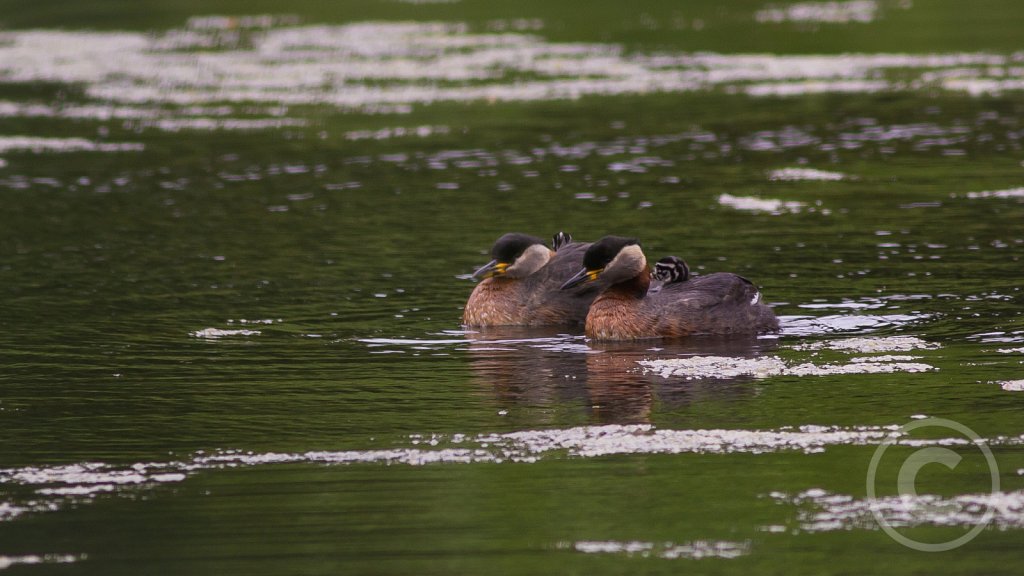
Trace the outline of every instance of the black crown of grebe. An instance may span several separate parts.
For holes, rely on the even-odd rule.
[[[523,278],[535,272],[545,265],[551,257],[553,251],[548,249],[540,238],[520,233],[507,233],[500,237],[493,245],[490,253],[492,260],[474,272],[473,277],[483,279],[499,276],[507,276],[511,278]]]
[[[636,238],[613,236],[607,236],[594,243],[586,250],[583,259],[583,269],[563,284],[562,289],[569,289],[586,283],[596,281],[601,275],[610,280],[610,284],[615,284],[636,274],[631,272],[628,277],[623,276],[634,268],[638,257],[642,261],[638,267],[646,269],[646,262],[640,249],[639,242]],[[634,266],[627,265],[626,260],[632,261]]]
[[[749,280],[731,273],[714,273],[690,279],[666,283],[658,292],[649,292],[651,272],[638,241],[633,238],[608,236],[591,245],[584,256],[582,269],[562,285],[566,290],[602,279],[609,285],[592,304],[586,319],[586,333],[590,338],[608,340],[626,340],[663,337],[678,337],[701,333],[718,334],[753,334],[778,330],[778,322],[770,308],[760,303],[760,293]],[[671,279],[673,270],[677,270],[681,279],[685,265],[679,269],[676,261],[665,262],[664,271]]]
[[[586,288],[567,293],[559,290],[560,286],[582,263],[583,255],[589,244],[573,242],[570,234],[559,232],[553,236],[551,248],[546,247],[540,238],[522,233],[503,234],[493,245],[490,253],[492,260],[477,270],[472,276],[481,280],[467,301],[463,316],[463,323],[469,326],[527,325],[558,325],[581,324],[585,321],[588,306],[599,291]]]

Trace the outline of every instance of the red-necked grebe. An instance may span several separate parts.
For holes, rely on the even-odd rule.
[[[473,327],[522,325],[528,326],[584,324],[590,304],[599,292],[599,287],[585,287],[569,291],[559,289],[583,263],[583,255],[590,244],[574,242],[568,234],[560,232],[554,236],[551,249],[539,238],[521,233],[509,233],[501,236],[490,249],[493,260],[476,271],[474,277],[482,279],[470,296],[464,309],[463,324]]]
[[[753,334],[778,331],[778,321],[770,308],[761,302],[761,293],[748,279],[729,273],[716,273],[665,284],[656,292],[648,293],[651,277],[646,259],[636,239],[613,236],[608,236],[592,244],[585,253],[582,269],[562,286],[567,290],[587,283],[602,280],[610,284],[591,305],[585,328],[587,336],[599,340],[627,340],[664,337],[680,337],[695,334]]]

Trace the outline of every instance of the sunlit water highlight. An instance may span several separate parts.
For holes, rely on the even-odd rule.
[[[701,54],[627,54],[615,44],[553,43],[522,33],[473,33],[465,23],[368,22],[336,26],[299,26],[286,19],[250,17],[264,25],[226,30],[199,20],[157,36],[128,32],[91,32],[44,30],[11,31],[0,34],[0,82],[57,82],[82,84],[94,104],[57,107],[0,102],[0,116],[145,119],[142,126],[164,130],[199,129],[250,130],[305,125],[302,118],[284,116],[287,108],[271,117],[239,118],[228,114],[265,114],[265,110],[247,108],[243,102],[267,106],[326,105],[361,111],[409,112],[411,105],[451,101],[527,101],[569,99],[590,95],[613,95],[724,89],[759,95],[797,95],[825,92],[868,92],[929,88],[982,93],[1024,89],[1023,56],[976,53],[945,54],[856,54],[806,56]],[[849,2],[818,5],[830,14],[815,17],[821,20],[869,20],[875,2]],[[806,19],[800,4],[785,12],[765,11],[760,20]],[[894,70],[911,76],[896,82],[877,78]],[[208,117],[202,107],[211,107],[218,116]]]

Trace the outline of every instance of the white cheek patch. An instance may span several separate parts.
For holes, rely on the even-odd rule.
[[[646,259],[639,245],[628,245],[620,251],[605,268],[605,273],[612,281],[624,280],[630,278],[643,271],[646,266]]]
[[[755,294],[751,300],[750,304],[753,305],[759,303],[761,299],[761,295],[759,291],[755,293]]]
[[[547,247],[540,244],[535,244],[526,249],[507,269],[505,273],[511,277],[525,277],[535,272],[546,265],[551,256],[551,252]]]

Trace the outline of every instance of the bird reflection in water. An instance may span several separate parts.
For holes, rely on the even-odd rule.
[[[530,408],[536,425],[554,424],[557,419],[554,408],[564,404],[575,405],[587,402],[585,385],[587,369],[586,358],[588,354],[583,338],[565,335],[564,328],[505,326],[481,328],[468,332],[470,365],[475,381],[481,389],[491,391],[502,409]]]
[[[581,337],[568,335],[556,328],[516,327],[495,327],[467,333],[472,372],[478,385],[493,394],[501,408],[531,413],[529,425],[564,423],[564,410],[583,407],[589,422],[596,424],[622,424],[651,423],[653,410],[678,411],[698,402],[739,397],[752,393],[749,377],[685,379],[679,377],[667,378],[643,372],[638,361],[698,356],[755,357],[776,347],[776,339],[724,337],[694,337],[678,340],[653,340],[628,342],[591,342]]]

